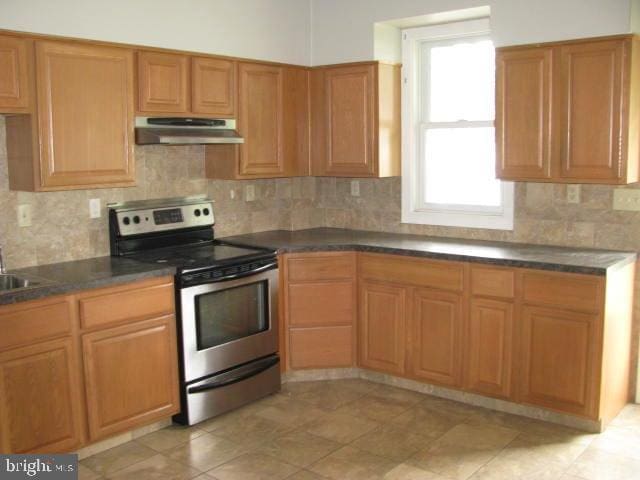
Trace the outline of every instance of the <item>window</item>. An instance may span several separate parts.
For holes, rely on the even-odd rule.
[[[513,184],[495,179],[495,135],[494,131],[495,103],[495,51],[489,35],[489,20],[475,20],[449,24],[403,30],[403,149],[402,222],[495,229],[513,229]]]

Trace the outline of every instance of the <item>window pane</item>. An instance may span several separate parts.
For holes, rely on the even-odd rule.
[[[477,128],[453,128],[427,129],[424,134],[424,203],[456,205],[489,206],[499,207],[501,203],[501,182],[495,178],[495,168],[494,127],[479,127]]]
[[[488,40],[465,43],[465,40],[460,40],[461,43],[445,46],[424,46],[429,49],[430,56],[429,75],[430,79],[429,98],[429,116],[428,121],[439,122],[466,120],[470,121],[479,120],[493,120],[495,113],[494,100],[495,68],[494,64],[495,54],[492,42]]]

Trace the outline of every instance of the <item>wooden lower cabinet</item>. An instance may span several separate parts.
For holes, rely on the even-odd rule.
[[[509,302],[478,298],[473,298],[470,303],[470,308],[466,338],[466,345],[465,388],[478,393],[508,399],[512,398],[512,370],[514,343],[514,305]]]
[[[411,349],[410,363],[412,376],[425,380],[450,386],[460,386],[462,378],[462,356],[463,302],[461,294],[425,289],[416,289],[413,294],[413,311],[411,321],[411,330],[412,334],[410,339]]]
[[[406,287],[363,281],[360,286],[359,315],[359,365],[386,372],[401,374],[405,373],[406,313],[407,291]]]
[[[520,378],[521,401],[568,412],[588,416],[594,415],[597,406],[594,391],[599,380],[596,366],[599,362],[597,325],[598,315],[534,306],[525,306],[522,310],[521,361],[522,365]]]
[[[178,380],[176,354],[175,317],[172,315],[86,334],[82,338],[84,356],[88,414],[89,436],[91,440],[96,440],[156,419],[164,418],[179,411]]]
[[[83,440],[84,425],[79,373],[79,360],[71,337],[65,337],[0,353],[0,444],[2,453],[62,452],[72,450],[80,446]]]

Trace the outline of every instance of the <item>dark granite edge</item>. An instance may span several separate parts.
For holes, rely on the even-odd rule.
[[[46,282],[39,286],[0,293],[0,305],[9,305],[27,301],[42,299],[53,296],[67,294],[76,293],[87,290],[102,288],[136,282],[141,280],[166,276],[174,276],[176,271],[171,267],[162,267],[160,268],[137,272],[133,272],[109,277],[93,279],[81,282],[74,282],[66,283],[42,278]],[[20,275],[20,270],[16,270],[9,273]]]
[[[225,242],[239,246],[273,248],[280,254],[287,253],[320,252],[327,251],[350,251],[393,254],[398,255],[442,260],[459,261],[472,263],[534,269],[601,276],[605,276],[609,272],[616,270],[636,261],[637,253],[620,251],[622,259],[614,264],[606,267],[592,267],[559,263],[554,263],[532,260],[482,257],[467,255],[400,248],[357,244],[359,243],[328,244],[285,246],[268,245],[264,243],[238,240],[235,237],[232,241],[223,238]]]

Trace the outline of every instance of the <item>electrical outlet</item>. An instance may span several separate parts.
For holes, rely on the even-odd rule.
[[[352,180],[351,183],[351,195],[356,197],[359,196],[360,196],[360,188],[359,181],[357,180]]]
[[[253,185],[247,185],[245,188],[245,199],[248,203],[255,200],[255,186]]]
[[[101,216],[101,201],[99,198],[89,199],[89,208],[90,218],[94,219],[96,218],[100,218]]]
[[[614,210],[640,211],[640,190],[636,189],[629,189],[619,188],[614,190],[613,202],[613,206]]]
[[[234,189],[231,189],[229,193],[231,201],[232,199],[233,201],[236,197],[236,193]]]
[[[575,204],[580,203],[581,193],[581,185],[571,184],[567,186],[567,202],[570,203]]]
[[[27,204],[23,204],[18,206],[18,227],[28,227],[32,225],[32,212],[31,205]]]

